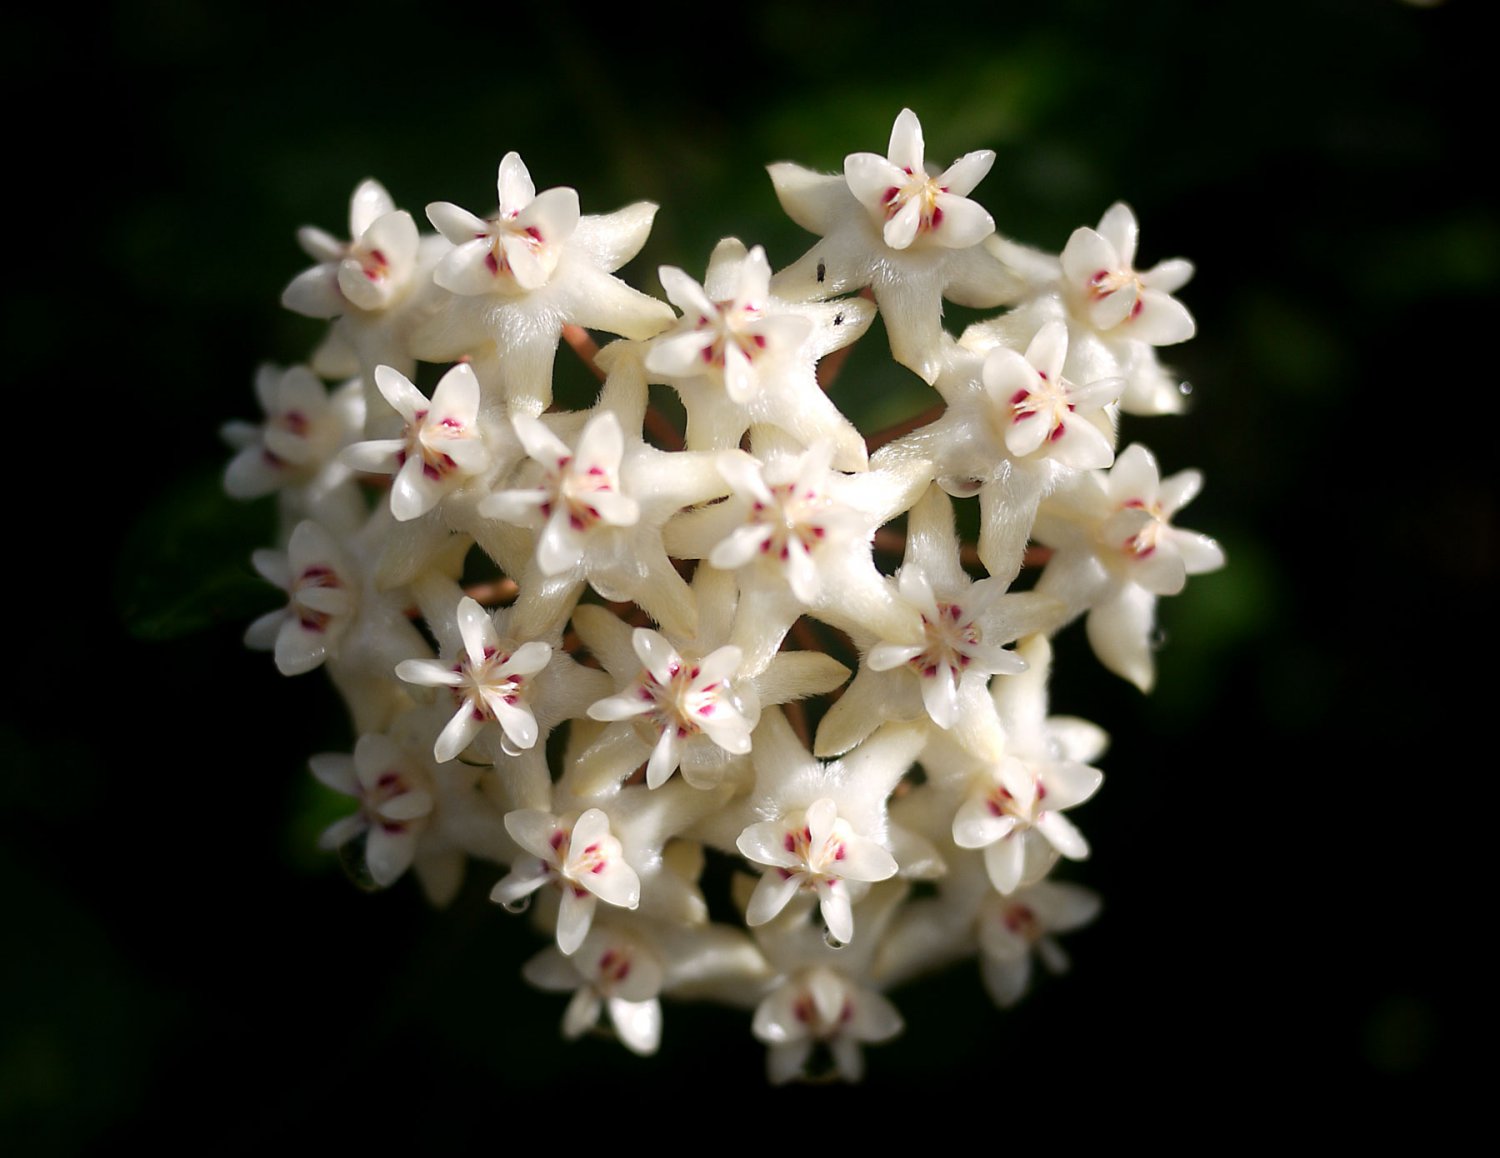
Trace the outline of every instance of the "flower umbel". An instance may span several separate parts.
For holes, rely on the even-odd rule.
[[[1103,664],[1147,689],[1156,601],[1225,561],[1219,545],[1172,522],[1202,481],[1193,469],[1164,477],[1140,442],[1117,453],[1120,424],[1182,408],[1154,349],[1192,336],[1193,319],[1173,296],[1192,271],[1181,259],[1137,271],[1135,215],[1120,203],[1052,256],[1001,236],[973,194],[996,158],[986,147],[930,168],[921,121],[903,108],[883,154],[850,151],[835,174],[780,162],[769,169],[781,206],[815,237],[805,255],[778,271],[762,246],[724,236],[707,261],[658,266],[667,305],[615,275],[645,245],[657,207],[644,202],[586,217],[573,187],[537,189],[518,153],[503,154],[491,216],[433,200],[428,235],[372,180],[356,188],[347,243],[311,228],[298,236],[316,263],[287,286],[284,304],[331,327],[307,365],[257,375],[263,422],[231,424],[226,489],[276,506],[276,539],[251,562],[287,599],[245,633],[288,676],[324,668],[353,720],[348,748],[312,757],[316,777],[356,804],[322,836],[364,888],[419,887],[441,907],[472,873],[549,944],[522,969],[532,985],[567,994],[563,1037],[609,1030],[636,1055],[658,1051],[672,1000],[717,1000],[745,1012],[745,1035],[766,1044],[768,1079],[861,1078],[865,1046],[894,1039],[904,1024],[887,992],[918,976],[977,956],[990,997],[1008,1007],[1028,989],[1033,955],[1057,972],[1067,962],[1054,937],[1091,920],[1099,901],[1055,872],[1090,853],[1072,813],[1102,785],[1103,730],[1077,717],[1049,714],[1054,637],[1078,619]],[[864,357],[844,358],[879,313],[892,360],[936,391],[882,431],[862,431],[841,408],[871,386]],[[554,387],[554,360],[563,341],[601,382],[592,405],[570,410]],[[947,303],[990,313],[956,337],[943,327]]]

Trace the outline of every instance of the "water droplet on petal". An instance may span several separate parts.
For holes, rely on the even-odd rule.
[[[501,907],[509,913],[518,915],[524,913],[529,909],[532,899],[530,894],[502,904]]]
[[[523,750],[512,743],[508,735],[502,732],[500,742],[500,746],[504,754],[510,757],[516,757],[521,755]]]
[[[825,943],[830,949],[837,950],[841,949],[845,947],[845,943],[837,939],[830,930],[825,928],[823,938]]]
[[[1190,381],[1185,380],[1179,383],[1178,388],[1179,393],[1184,396],[1190,395],[1193,391],[1193,387]]]
[[[959,498],[972,497],[982,489],[984,480],[968,476],[945,476],[937,480],[939,487],[952,497]]]
[[[1159,651],[1166,645],[1168,638],[1167,633],[1162,628],[1156,628],[1151,634],[1149,641],[1149,646],[1152,651]]]
[[[381,886],[375,881],[369,869],[366,857],[367,833],[361,833],[354,839],[347,841],[337,849],[337,854],[340,865],[349,880],[362,891],[369,892],[381,891]]]

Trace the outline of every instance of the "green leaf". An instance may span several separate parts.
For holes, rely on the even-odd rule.
[[[137,638],[158,641],[183,637],[223,623],[248,621],[284,601],[277,591],[256,574],[248,561],[253,551],[274,542],[274,502],[268,499],[245,504],[228,498],[217,474],[188,478],[150,505],[133,525],[120,556],[115,586],[120,615],[128,631]]]

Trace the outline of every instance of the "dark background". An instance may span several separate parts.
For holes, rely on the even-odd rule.
[[[428,911],[408,880],[384,896],[360,895],[312,845],[332,806],[304,770],[308,754],[348,747],[348,726],[320,674],[287,681],[238,641],[247,620],[275,603],[246,561],[270,536],[270,510],[221,497],[222,422],[257,417],[250,381],[259,362],[303,359],[319,330],[276,307],[282,286],[306,264],[293,238],[302,223],[345,234],[349,191],[373,174],[407,207],[492,204],[498,157],[518,149],[541,187],[575,185],[587,213],[645,198],[662,204],[649,245],[624,276],[659,296],[659,263],[700,274],[714,240],[732,232],[786,265],[812,241],[782,217],[762,166],[782,158],[833,171],[849,151],[882,151],[899,108],[918,111],[933,162],[986,146],[999,156],[976,194],[1006,234],[1052,250],[1122,197],[1142,219],[1142,262],[1188,255],[1199,272],[1183,293],[1200,336],[1166,354],[1194,387],[1190,416],[1126,422],[1170,471],[1201,467],[1208,486],[1179,521],[1222,540],[1231,565],[1164,604],[1158,690],[1148,699],[1099,672],[1076,630],[1060,640],[1053,709],[1097,720],[1115,737],[1101,794],[1076,814],[1095,854],[1068,874],[1105,894],[1104,917],[1068,940],[1076,968],[1007,1015],[991,1007],[972,964],[893,995],[908,1023],[901,1041],[867,1050],[867,1083],[837,1098],[959,1105],[972,1089],[1059,1115],[1130,1102],[1221,1106],[1230,1122],[1274,1120],[1287,1104],[1389,1094],[1385,1108],[1419,1108],[1455,1074],[1476,1019],[1484,814],[1495,537],[1491,396],[1500,221],[1476,166],[1492,151],[1493,108],[1478,3],[1421,7],[1388,0],[1256,0],[900,6],[884,21],[775,2],[731,13],[732,29],[660,10],[587,21],[571,2],[541,9],[305,5],[293,19],[252,3],[111,3],[73,24],[33,17],[4,47],[14,254],[3,316],[19,467],[11,476],[11,612],[21,626],[0,746],[0,1148],[64,1152],[134,1140],[240,1150],[314,1137],[435,1147],[494,1135],[528,1108],[636,1100],[668,1110],[707,1098],[726,1121],[756,1122],[748,1107],[811,1103],[816,1091],[762,1092],[763,1054],[741,1012],[669,1005],[662,1054],[643,1062],[609,1041],[560,1042],[563,997],[533,993],[516,973],[540,940],[484,900],[494,872],[480,867],[452,912]],[[923,391],[904,371],[881,372],[878,330],[834,390],[858,421],[871,395]]]

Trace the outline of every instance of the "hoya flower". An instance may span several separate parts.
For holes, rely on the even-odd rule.
[[[632,644],[643,668],[627,690],[594,703],[587,712],[592,719],[608,722],[639,719],[658,735],[647,764],[646,783],[652,789],[659,787],[679,767],[683,745],[699,734],[729,755],[743,755],[751,750],[751,732],[759,716],[759,702],[747,681],[735,682],[743,657],[739,647],[724,646],[700,657],[684,657],[657,631],[640,627],[633,632]]]
[[[488,467],[490,456],[478,426],[480,387],[471,365],[459,363],[446,372],[434,389],[431,402],[402,374],[391,366],[377,366],[374,378],[382,396],[405,422],[401,438],[360,442],[348,447],[340,458],[356,470],[396,475],[390,493],[391,510],[398,521],[409,521],[432,510],[451,489]]]
[[[529,457],[543,467],[539,485],[531,489],[501,491],[480,506],[483,515],[523,525],[541,526],[542,532],[537,545],[536,561],[543,575],[556,576],[580,566],[589,547],[589,533],[599,526],[634,527],[640,516],[639,502],[622,492],[620,470],[624,453],[624,436],[617,418],[612,411],[602,411],[590,419],[579,436],[575,449],[568,446],[540,420],[524,414],[513,415],[514,428]]]
[[[920,623],[920,633],[912,637],[860,629],[851,632],[865,659],[851,684],[820,725],[816,749],[820,756],[848,751],[883,721],[928,719],[939,729],[954,731],[956,741],[977,755],[997,754],[1003,746],[998,719],[987,691],[991,675],[1011,676],[1026,669],[1026,662],[1004,646],[1041,627],[1056,615],[1056,604],[1034,593],[1008,593],[1006,583],[992,578],[973,582],[962,567],[949,498],[933,486],[909,515],[906,555],[896,581],[897,603]]]
[[[816,368],[819,358],[858,339],[874,317],[874,307],[863,298],[835,302],[787,302],[770,294],[770,266],[760,245],[748,251],[736,238],[726,238],[716,245],[702,286],[676,267],[662,267],[659,275],[671,301],[684,312],[676,327],[654,340],[645,357],[645,370],[679,390],[687,413],[686,445],[692,449],[736,448],[751,425],[772,425],[784,430],[804,446],[826,437],[836,444],[835,464],[842,469],[864,470],[868,460],[862,435],[836,409],[817,381]]]
[[[649,338],[673,321],[671,309],[612,276],[645,242],[657,207],[644,202],[605,216],[581,216],[577,191],[563,186],[537,193],[525,163],[513,151],[502,158],[497,179],[499,206],[494,216],[486,219],[445,201],[428,205],[428,217],[452,248],[439,258],[433,275],[437,286],[455,296],[433,308],[412,334],[412,353],[426,361],[454,361],[465,355],[483,358],[486,386],[493,378],[497,398],[528,414],[540,414],[551,401],[553,357],[564,325],[571,324],[639,339]]]
[[[903,109],[894,124],[886,157],[871,153],[854,153],[845,158],[844,174],[850,189],[880,227],[884,242],[893,249],[903,250],[920,241],[954,250],[974,245],[995,231],[993,220],[983,208],[967,196],[987,174],[996,156],[990,149],[967,153],[936,177],[929,174],[924,161],[925,146],[920,121],[910,109]]]
[[[1070,339],[1065,372],[1077,383],[1109,378],[1124,380],[1118,406],[1126,413],[1149,416],[1183,411],[1187,385],[1162,364],[1156,350],[1164,336],[1180,342],[1193,334],[1192,318],[1167,293],[1186,281],[1192,267],[1181,259],[1163,263],[1145,275],[1119,268],[1117,255],[1109,256],[1114,243],[1103,239],[1106,231],[1134,237],[1134,221],[1123,222],[1124,206],[1114,207],[1097,230],[1078,230],[1070,261],[1078,259],[1072,270],[1065,270],[1061,259],[992,235],[984,244],[1004,265],[1026,281],[1026,293],[1008,313],[967,327],[958,345],[985,350],[997,344],[1021,350],[1048,322],[1059,321],[1068,327]],[[1135,316],[1115,320],[1124,309]]]
[[[1046,456],[1075,469],[1107,468],[1114,461],[1112,427],[1103,408],[1117,400],[1125,384],[1122,378],[1109,378],[1083,385],[1072,383],[1062,375],[1069,342],[1065,324],[1051,321],[1038,332],[1022,355],[1004,347],[991,351],[983,363],[982,379],[993,425],[1001,432],[1006,450],[1015,457]]]
[[[1009,583],[1019,574],[1038,505],[1046,496],[1078,471],[1111,464],[1114,439],[1113,406],[1125,384],[1121,378],[1101,378],[1081,384],[1066,376],[1071,343],[1065,322],[1053,317],[1021,344],[1009,346],[1014,336],[970,327],[961,343],[954,346],[936,386],[950,404],[937,420],[900,440],[907,453],[929,456],[939,485],[956,498],[978,495],[980,510],[979,556],[992,578]]]
[[[388,192],[375,180],[365,180],[356,188],[350,203],[350,243],[343,243],[318,228],[307,227],[299,231],[299,243],[318,264],[295,277],[286,289],[281,300],[288,309],[314,318],[333,318],[345,313],[351,306],[362,311],[380,311],[392,305],[412,283],[418,255],[419,234],[411,214],[396,209]]]
[[[844,174],[824,176],[786,162],[769,167],[781,205],[798,224],[823,238],[806,255],[771,279],[774,290],[787,298],[825,298],[869,286],[879,304],[895,359],[931,384],[941,370],[946,339],[940,323],[942,298],[982,309],[1012,302],[1021,285],[1015,275],[979,243],[994,230],[990,215],[967,196],[993,165],[992,151],[969,152],[936,177],[928,173],[921,125],[911,110],[903,110],[894,123],[887,156],[857,152],[846,157]]]
[[[1145,447],[1135,443],[1120,454],[1110,472],[1090,472],[1046,501],[1039,510],[1034,537],[1055,550],[1036,588],[1066,603],[1072,615],[1088,610],[1087,635],[1098,658],[1106,667],[1147,691],[1155,676],[1150,644],[1157,596],[1179,593],[1188,575],[1209,572],[1224,565],[1224,552],[1212,538],[1172,526],[1171,518],[1197,494],[1203,480],[1199,472],[1190,470],[1162,479],[1154,456]]]
[[[953,840],[960,848],[983,849],[990,879],[997,891],[1007,895],[1022,884],[1040,879],[1060,855],[1076,861],[1087,858],[1088,842],[1063,812],[1089,798],[1102,782],[1102,772],[1072,761],[1026,761],[1007,755],[975,779],[974,786],[953,819]]]
[[[743,406],[751,402],[760,390],[758,363],[788,360],[808,336],[812,323],[803,315],[768,313],[770,268],[763,249],[756,245],[742,260],[732,298],[719,302],[710,299],[702,286],[676,267],[662,266],[658,273],[670,300],[684,313],[676,330],[655,340],[645,362],[648,370],[677,377],[712,375],[720,380],[730,399]]]
[[[1139,228],[1132,210],[1123,203],[1116,203],[1107,210],[1096,229],[1081,227],[1072,234],[1060,257],[1065,284],[1076,311],[1100,332],[1124,334],[1157,347],[1191,339],[1196,329],[1190,313],[1170,295],[1185,284],[1193,274],[1192,264],[1183,259],[1170,259],[1142,272],[1134,268]]]
[[[492,888],[491,900],[511,907],[549,882],[561,890],[561,906],[557,922],[557,945],[562,954],[570,956],[580,948],[591,927],[598,899],[625,909],[635,909],[640,904],[641,888],[638,873],[626,862],[620,840],[611,834],[608,815],[598,808],[589,808],[580,815],[558,817],[541,810],[520,810],[506,814],[505,827],[517,844],[530,855],[515,862],[510,873]]]
[[[887,802],[891,790],[907,771],[924,741],[920,729],[889,723],[845,759],[824,764],[812,759],[779,710],[768,709],[758,730],[752,760],[756,775],[755,788],[737,814],[748,818],[733,844],[749,860],[763,867],[761,878],[746,906],[746,923],[753,927],[772,921],[799,896],[817,901],[823,925],[837,942],[848,943],[854,936],[852,908],[874,883],[895,876],[900,867],[891,851],[896,845],[888,823]]]
[[[1009,896],[994,895],[980,911],[977,927],[981,951],[981,970],[986,989],[999,1007],[1008,1008],[1016,1004],[1029,988],[1034,955],[1055,974],[1066,971],[1070,961],[1053,934],[1069,932],[1088,924],[1096,917],[1101,907],[1098,895],[1080,886],[1044,879]]]
[[[662,538],[662,525],[681,508],[718,499],[728,490],[709,453],[659,451],[625,429],[616,410],[602,404],[593,411],[540,419],[514,414],[513,426],[527,456],[508,489],[493,493],[478,505],[478,514],[488,520],[540,529],[535,552],[518,578],[523,590],[523,605],[532,591],[558,605],[575,598],[585,581],[608,600],[635,600],[666,630],[692,636],[697,613],[686,583],[669,559]]]
[[[407,682],[423,686],[451,688],[457,710],[434,744],[433,757],[440,763],[452,760],[477,739],[488,722],[497,722],[510,749],[529,749],[538,742],[538,724],[528,700],[529,682],[552,660],[552,645],[534,640],[518,644],[501,638],[489,612],[467,595],[457,605],[457,621],[462,640],[462,653],[454,663],[425,659],[409,659],[397,665],[395,674]]]
[[[578,606],[572,620],[580,639],[615,680],[616,694],[591,704],[587,715],[608,724],[578,759],[581,791],[594,791],[619,782],[647,761],[647,785],[657,787],[679,766],[688,785],[707,790],[748,769],[741,757],[748,753],[763,704],[778,704],[831,690],[848,677],[848,669],[822,652],[782,650],[759,674],[747,674],[742,648],[732,645],[714,646],[728,634],[735,590],[733,576],[705,566],[697,571],[691,588],[701,626],[697,638],[687,639],[629,625],[597,605]]]
[[[1170,519],[1201,490],[1202,474],[1189,470],[1161,480],[1155,459],[1145,447],[1135,443],[1125,452],[1103,486],[1113,512],[1097,532],[1104,546],[1117,548],[1111,559],[1119,572],[1154,595],[1177,594],[1185,584],[1187,576],[1217,569],[1224,563],[1222,550],[1209,537],[1173,526]]]
[[[952,840],[961,848],[983,850],[986,870],[995,889],[1003,895],[1043,877],[1060,855],[1077,861],[1088,856],[1088,844],[1064,812],[1090,798],[1102,783],[1103,774],[1088,763],[1102,754],[1108,740],[1100,729],[1084,720],[1047,716],[1047,684],[1052,650],[1044,635],[1032,635],[1018,647],[1029,666],[1025,673],[997,683],[992,693],[1004,728],[1007,749],[997,761],[983,762],[953,779],[964,784],[964,797],[952,820]],[[933,755],[932,765],[941,764],[941,756]]]
[[[499,207],[494,217],[483,219],[449,202],[435,202],[426,207],[429,220],[455,247],[440,261],[433,275],[437,284],[457,294],[470,295],[488,293],[510,284],[527,291],[544,285],[557,267],[561,249],[578,227],[580,216],[579,196],[573,188],[559,187],[537,193],[529,171],[517,153],[509,152],[500,163],[497,181]]]
[[[1037,606],[1034,599],[1006,595],[1003,585],[984,580],[969,587],[967,594],[940,600],[919,567],[903,567],[897,581],[902,598],[920,611],[925,639],[919,644],[880,643],[870,649],[866,662],[873,673],[902,669],[916,677],[927,714],[939,728],[952,728],[959,720],[961,687],[968,682],[984,688],[993,674],[1009,675],[1026,669],[1024,661],[1001,645],[1025,633],[1026,608]]]
[[[761,925],[779,914],[800,890],[817,894],[821,914],[831,936],[842,944],[851,941],[854,934],[849,882],[866,883],[887,879],[897,873],[898,864],[888,851],[877,842],[855,832],[847,820],[839,817],[836,803],[825,796],[805,808],[747,827],[736,840],[740,852],[753,862],[768,866],[749,903],[745,919],[750,926]]]
[[[226,468],[224,486],[233,498],[248,499],[267,495],[289,484],[308,483],[328,468],[348,436],[362,425],[363,417],[358,390],[340,389],[332,397],[311,369],[299,365],[283,371],[266,364],[258,369],[253,387],[266,419],[261,426],[240,422],[225,424],[222,435],[238,452]],[[338,468],[323,477],[322,486],[334,485],[348,477],[348,471]]]
[[[569,957],[551,945],[525,964],[522,977],[540,989],[573,993],[563,1017],[563,1036],[572,1041],[595,1027],[606,1010],[620,1042],[640,1056],[654,1055],[660,1045],[662,1016],[659,998],[665,976],[664,964],[642,940],[613,923],[595,922],[577,950]]]
[[[905,1025],[897,1009],[880,993],[855,983],[841,973],[825,966],[816,966],[790,976],[756,1007],[751,1026],[756,1037],[769,1046],[768,1075],[773,1084],[784,1084],[803,1073],[816,1045],[827,1047],[840,1077],[845,1081],[858,1082],[865,1071],[861,1046],[889,1041],[900,1033]]]
[[[802,1077],[823,1078],[827,1062],[832,1062],[832,1074],[848,1082],[860,1081],[864,1070],[863,1045],[884,1043],[899,1034],[904,1026],[901,1016],[881,992],[873,972],[873,961],[907,895],[906,885],[893,880],[875,884],[858,906],[859,921],[867,933],[850,945],[832,946],[819,928],[805,922],[775,921],[750,930],[777,977],[758,1003],[751,1023],[755,1036],[768,1045],[768,1078],[775,1085]]]
[[[834,446],[821,441],[801,453],[766,439],[773,446],[763,462],[738,452],[722,452],[715,461],[733,493],[729,501],[686,513],[668,527],[666,540],[674,556],[707,559],[712,567],[736,573],[742,596],[732,642],[743,649],[750,672],[763,671],[791,624],[805,610],[846,630],[863,623],[888,631],[895,637],[916,637],[918,624],[908,609],[898,608],[871,557],[870,543],[876,527],[908,506],[926,484],[924,463],[901,461],[849,476],[830,469]]]
[[[288,606],[255,620],[246,631],[245,643],[252,648],[274,651],[276,665],[283,675],[297,675],[313,670],[336,652],[359,606],[357,581],[343,551],[323,526],[306,519],[294,529],[285,554],[270,550],[257,550],[252,557],[252,564],[264,579],[288,593]]]
[[[324,849],[338,848],[359,837],[364,836],[364,859],[372,881],[382,888],[393,884],[412,864],[434,808],[434,797],[427,771],[388,736],[377,734],[360,735],[352,756],[327,752],[311,758],[310,767],[317,780],[335,791],[357,799],[359,811],[334,823],[322,835],[319,842]]]
[[[837,556],[838,547],[859,540],[868,528],[856,509],[836,501],[828,477],[832,446],[822,442],[803,455],[778,457],[764,464],[737,456],[724,456],[719,463],[737,498],[748,506],[749,519],[713,548],[708,561],[718,569],[735,570],[763,558],[780,569],[793,593],[805,605],[817,604],[823,592],[823,581],[813,553],[825,559]]]

